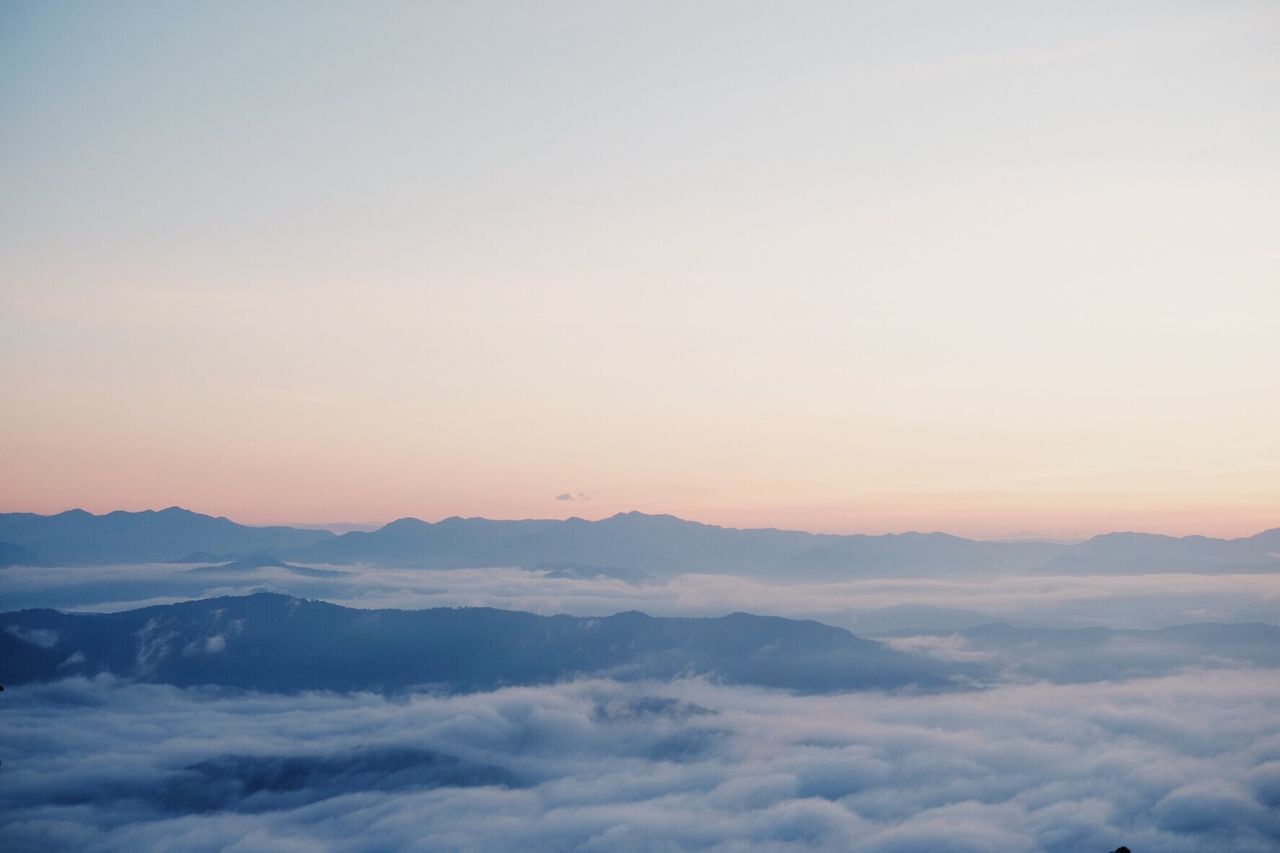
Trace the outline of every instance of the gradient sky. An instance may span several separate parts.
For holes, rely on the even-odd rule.
[[[137,509],[178,504],[248,522],[382,521],[401,516],[597,517],[632,508],[742,526],[771,525],[835,531],[938,529],[977,536],[1080,535],[1114,528],[1238,535],[1280,525],[1280,5],[1274,2],[980,3],[0,3],[0,510]]]

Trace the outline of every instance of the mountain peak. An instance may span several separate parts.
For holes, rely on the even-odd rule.
[[[414,517],[407,517],[399,518],[385,524],[380,530],[418,529],[431,526],[430,522]]]
[[[601,520],[601,522],[642,521],[648,521],[697,525],[700,523],[686,520],[671,514],[654,514],[633,510],[618,513]]]

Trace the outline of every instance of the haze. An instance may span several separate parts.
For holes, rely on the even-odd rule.
[[[246,522],[382,522],[401,516],[602,517],[630,508],[740,526],[772,525],[833,532],[941,529],[969,536],[1079,537],[1114,528],[1241,537],[1275,525],[1280,504],[1280,109],[1280,8],[1273,3],[871,4],[279,4],[6,4],[0,12],[0,380],[4,401],[0,510],[139,509],[179,504]]]

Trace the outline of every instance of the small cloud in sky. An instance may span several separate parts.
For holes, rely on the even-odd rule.
[[[576,501],[587,501],[592,498],[589,494],[582,492],[574,493],[564,492],[557,495],[555,500],[571,502]]]

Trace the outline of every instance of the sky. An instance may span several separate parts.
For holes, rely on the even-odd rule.
[[[1115,529],[1244,536],[1280,523],[1280,7],[1271,2],[986,3],[200,3],[0,3],[0,511],[185,507],[250,522],[380,522],[403,516],[598,517],[633,508],[724,524],[849,532],[940,530],[979,537],[1080,536]]]

